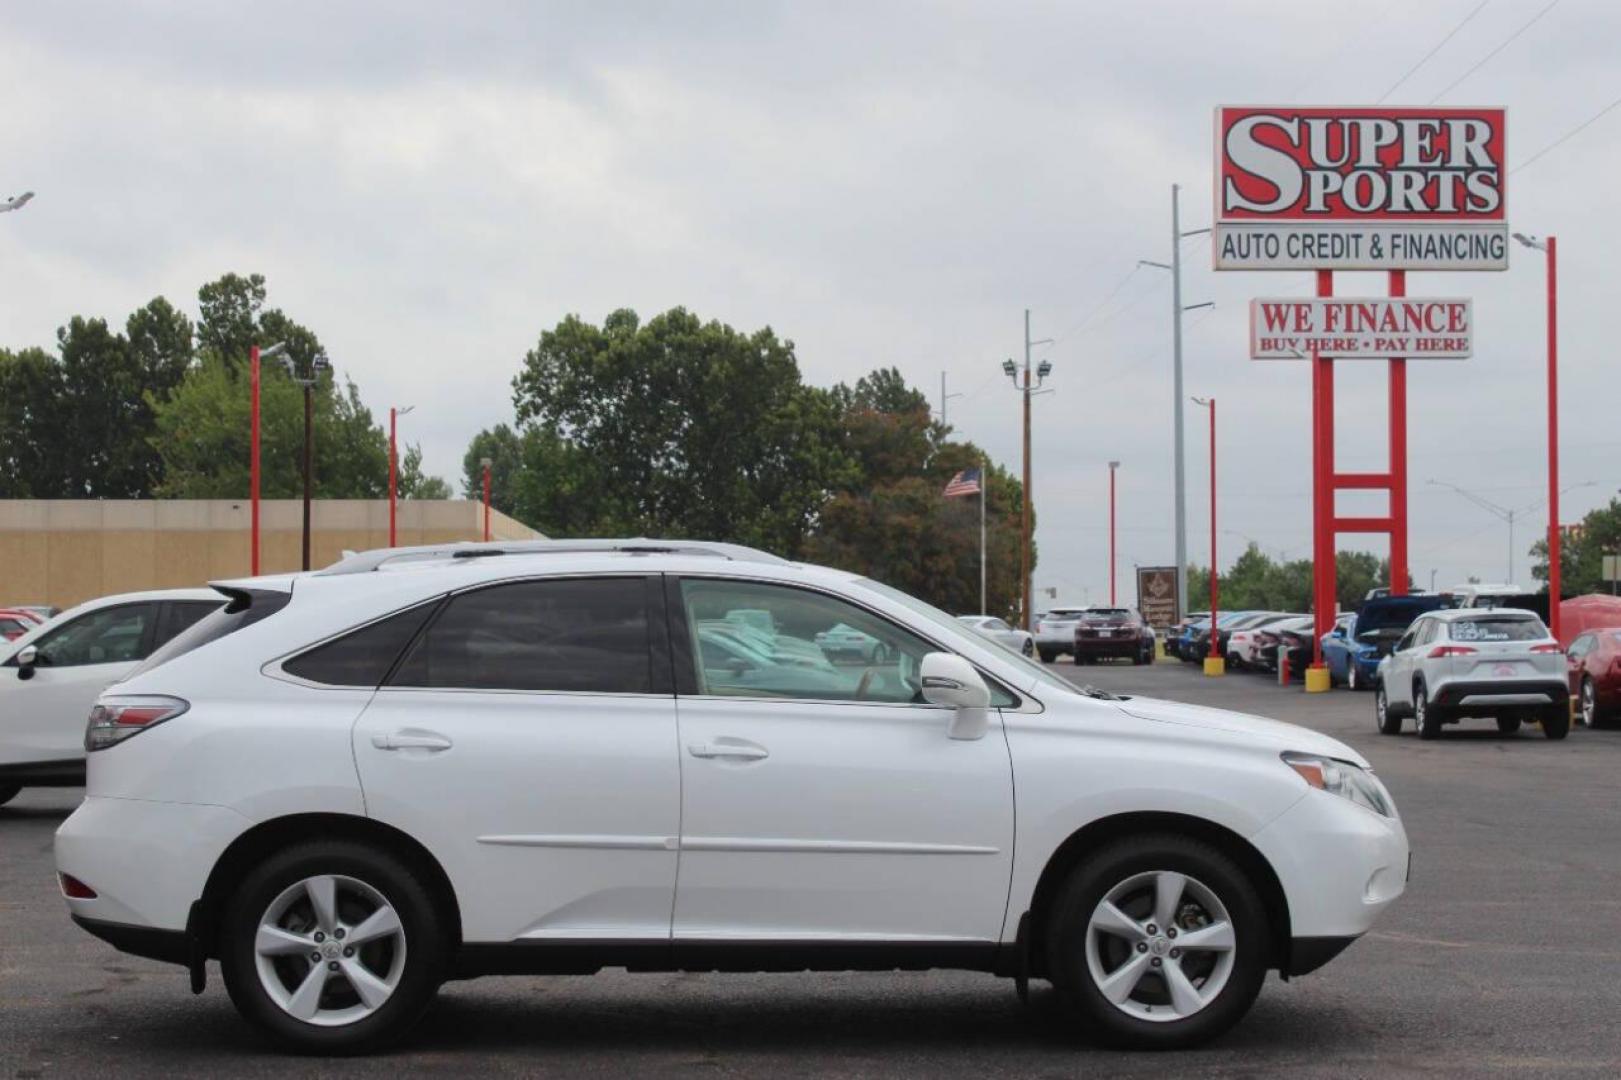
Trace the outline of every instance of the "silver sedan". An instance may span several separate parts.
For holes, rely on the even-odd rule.
[[[980,615],[958,615],[958,621],[1009,649],[1028,657],[1033,655],[1035,651],[1034,637],[1027,631],[1014,628],[1000,618]]]

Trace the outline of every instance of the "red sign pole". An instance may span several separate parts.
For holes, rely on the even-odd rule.
[[[250,348],[250,417],[250,562],[251,574],[257,577],[260,573],[260,454],[261,433],[260,415],[260,349],[256,344]]]
[[[389,447],[389,465],[388,484],[389,516],[388,547],[397,546],[397,516],[396,512],[397,492],[397,407],[390,407]]]
[[[1392,596],[1407,595],[1409,582],[1407,505],[1408,483],[1406,401],[1406,359],[1390,359],[1389,364],[1388,386],[1389,460],[1389,514],[1391,521],[1389,549],[1389,585]],[[1389,272],[1389,295],[1394,298],[1406,296],[1406,271],[1397,270]]]
[[[1210,660],[1219,662],[1222,658],[1219,646],[1218,617],[1219,575],[1217,565],[1217,481],[1216,456],[1216,400],[1213,396],[1208,403],[1209,412],[1210,512]]]
[[[1321,638],[1331,630],[1336,615],[1337,573],[1335,554],[1334,375],[1332,358],[1313,354],[1314,441],[1314,620],[1313,667],[1322,669]],[[1319,269],[1316,273],[1317,296],[1333,296],[1333,272]]]
[[[1110,462],[1109,467],[1109,567],[1110,607],[1116,606],[1116,472],[1117,462]]]
[[[1549,517],[1548,522],[1548,552],[1549,628],[1554,638],[1560,641],[1561,563],[1561,539],[1559,519],[1559,470],[1557,353],[1557,257],[1556,238],[1550,235],[1546,241],[1547,277],[1547,340]]]

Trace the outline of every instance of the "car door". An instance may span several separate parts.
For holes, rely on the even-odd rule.
[[[1570,693],[1573,697],[1579,693],[1581,680],[1585,669],[1585,659],[1596,643],[1596,636],[1590,632],[1581,634],[1573,641],[1567,653],[1567,681]]]
[[[37,663],[30,668],[20,668],[12,658],[0,675],[0,764],[71,764],[84,760],[83,742],[86,719],[96,699],[107,687],[125,676],[152,650],[159,606],[151,601],[110,605],[90,610],[46,631],[30,643],[37,651]]]
[[[985,738],[955,741],[946,736],[951,711],[923,703],[917,689],[918,664],[935,646],[869,610],[829,593],[765,582],[691,577],[671,581],[671,642],[676,661],[682,776],[681,860],[674,919],[676,945],[717,941],[958,943],[998,941],[1006,907],[1013,841],[1013,798],[1009,755],[998,712]],[[780,632],[806,640],[840,622],[880,640],[890,660],[882,665],[735,671],[705,657],[699,627],[735,608],[771,610]]]
[[[544,578],[500,583],[453,594],[422,631],[356,723],[353,745],[368,814],[413,836],[439,859],[456,888],[465,940],[479,942],[600,940],[667,944],[675,883],[681,782],[660,578],[638,575]]]

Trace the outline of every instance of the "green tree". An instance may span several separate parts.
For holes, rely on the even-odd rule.
[[[1594,509],[1585,516],[1579,526],[1565,531],[1561,538],[1561,593],[1565,596],[1612,591],[1612,583],[1603,578],[1603,555],[1621,553],[1621,500],[1612,498],[1608,504]],[[1533,543],[1530,552],[1533,558],[1532,577],[1543,583],[1541,591],[1547,591],[1549,558],[1546,537]]]
[[[1311,612],[1314,603],[1313,563],[1306,559],[1277,562],[1265,553],[1252,541],[1219,580],[1219,604],[1224,611],[1265,610]],[[1389,577],[1389,562],[1371,553],[1340,551],[1336,554],[1337,603],[1340,610],[1353,610],[1360,606],[1369,591],[1387,584]],[[1208,605],[1209,570],[1205,567],[1190,565],[1188,572],[1189,606],[1198,611]]]

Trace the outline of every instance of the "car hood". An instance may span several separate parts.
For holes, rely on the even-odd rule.
[[[1331,737],[1298,725],[1232,711],[1163,700],[1134,697],[1116,705],[1125,714],[1149,721],[1186,726],[1223,733],[1274,746],[1280,751],[1291,750],[1321,755],[1352,762],[1364,768],[1370,767],[1366,759],[1350,747]]]

